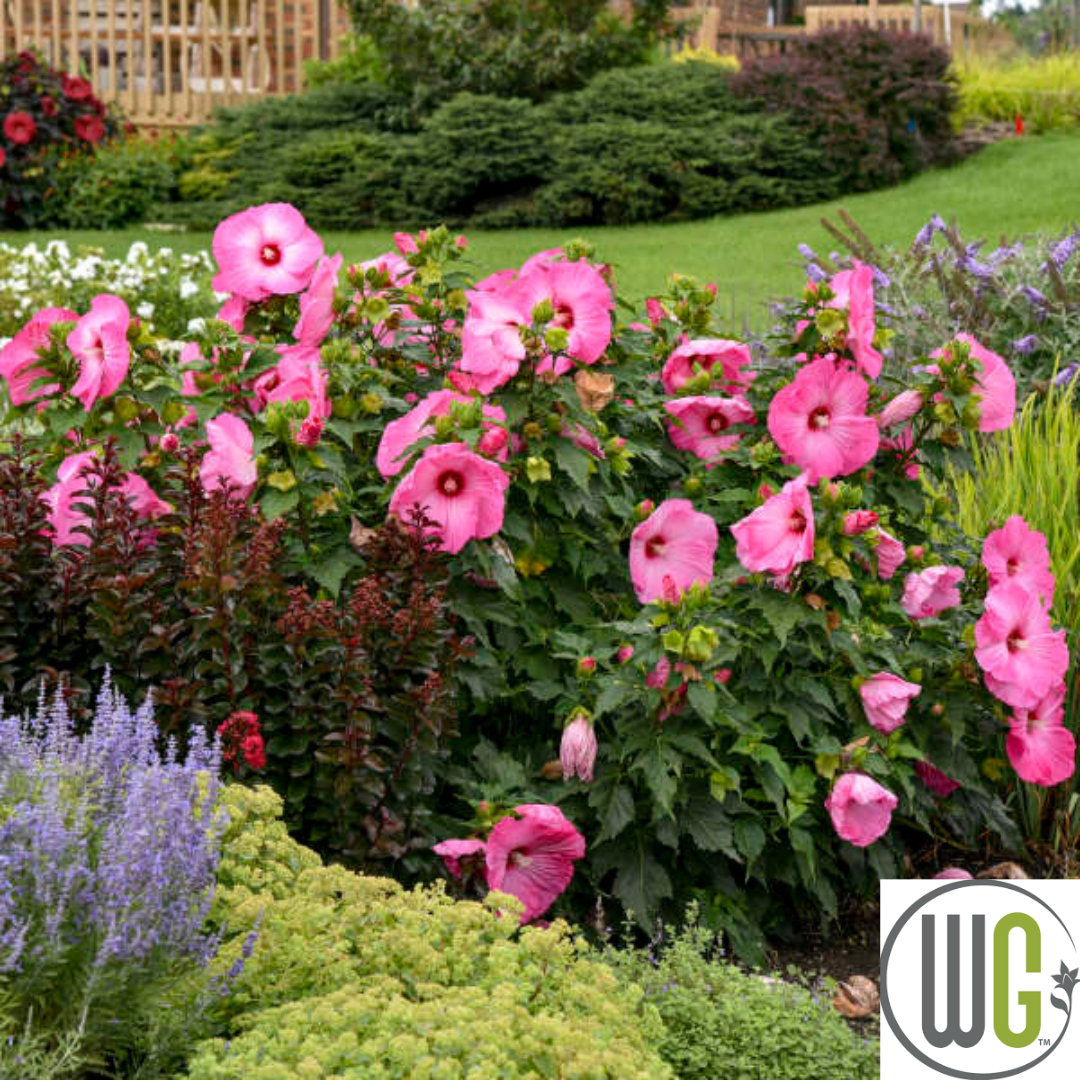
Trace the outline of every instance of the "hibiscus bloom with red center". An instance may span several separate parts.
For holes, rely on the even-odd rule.
[[[665,402],[665,410],[674,420],[668,424],[669,437],[676,448],[688,451],[704,461],[715,460],[738,445],[741,436],[728,430],[737,425],[754,423],[756,418],[753,408],[741,397],[690,396]]]
[[[787,458],[806,470],[809,482],[850,474],[866,465],[879,450],[879,432],[875,420],[866,414],[868,386],[865,380],[846,366],[828,358],[819,358],[801,368],[793,381],[778,392],[770,403],[768,425],[770,433]]]
[[[1050,570],[1050,559],[1046,537],[1041,533],[1030,528],[1020,515],[1012,515],[1004,526],[990,533],[983,544],[982,563],[987,570],[991,587],[1011,580],[1018,582],[1037,594],[1047,606],[1052,603],[1055,589],[1055,579]]]
[[[62,93],[71,101],[78,102],[89,100],[93,94],[92,84],[86,78],[64,74],[61,78]]]
[[[105,133],[105,128],[102,119],[96,115],[78,116],[74,122],[75,133],[78,138],[87,143],[96,144],[102,139]]]
[[[1021,780],[1045,787],[1050,787],[1069,779],[1075,771],[1076,743],[1073,734],[1063,723],[1065,688],[1064,683],[1060,683],[1050,691],[1031,709],[1018,709],[1010,719],[1010,730],[1006,737],[1006,751],[1010,761]]]
[[[495,825],[486,844],[485,873],[488,888],[512,894],[524,904],[523,922],[531,922],[545,913],[568,886],[573,876],[575,862],[585,855],[585,841],[581,834],[557,807],[528,804],[514,808],[514,816],[505,817]]]
[[[695,583],[707,584],[712,580],[718,537],[716,522],[708,515],[695,510],[688,499],[670,499],[664,501],[649,517],[635,528],[631,536],[629,557],[631,576],[637,597],[641,603],[650,603],[660,599],[674,599]]]

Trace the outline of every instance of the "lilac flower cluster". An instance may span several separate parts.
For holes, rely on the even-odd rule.
[[[115,986],[178,961],[206,966],[217,950],[217,941],[204,930],[216,876],[221,823],[215,815],[221,752],[196,729],[182,762],[173,743],[160,755],[150,700],[133,713],[106,678],[89,732],[78,736],[60,696],[50,707],[42,701],[34,718],[0,717],[0,971],[19,997],[57,991],[68,972],[91,971],[91,979]]]

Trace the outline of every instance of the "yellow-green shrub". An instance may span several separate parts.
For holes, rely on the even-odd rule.
[[[1004,61],[970,59],[954,66],[959,82],[960,107],[957,120],[963,124],[983,124],[994,121],[1013,121],[1017,115],[1022,115],[1027,130],[1034,133],[1077,126],[1080,122],[1080,55],[1071,53],[1042,58]]]
[[[189,1068],[191,1080],[331,1080],[425,1080],[510,1080],[551,1076],[625,1080],[658,1080],[672,1076],[655,1049],[664,1037],[659,1017],[634,984],[626,984],[563,924],[517,932],[517,900],[495,893],[483,904],[452,901],[440,887],[405,890],[394,882],[321,865],[317,856],[289,840],[280,819],[281,801],[270,790],[233,786],[223,796],[231,823],[225,839],[214,915],[238,935],[222,952],[227,964],[236,957],[248,927],[260,920],[259,939],[237,985],[222,1005],[236,1032],[232,1038],[205,1042],[197,1049]]]

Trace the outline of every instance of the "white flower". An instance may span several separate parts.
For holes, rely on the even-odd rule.
[[[153,316],[155,308],[154,304],[149,302],[141,302],[136,308],[136,313],[142,318],[148,320]]]
[[[206,327],[206,320],[201,317],[196,317],[189,320],[187,326],[188,333],[193,335],[202,333]]]

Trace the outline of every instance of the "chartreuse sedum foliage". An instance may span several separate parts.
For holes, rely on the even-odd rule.
[[[230,1038],[203,1042],[188,1067],[191,1080],[322,1080],[333,1077],[342,1080],[510,1080],[551,1076],[659,1080],[672,1075],[655,1049],[664,1039],[659,1017],[634,984],[624,983],[561,923],[551,930],[517,929],[517,920],[496,910],[513,911],[517,901],[498,894],[485,905],[452,901],[438,888],[405,889],[389,879],[359,876],[338,867],[323,867],[318,857],[290,840],[280,819],[281,801],[268,789],[229,788],[222,799],[230,817],[219,876],[216,917],[232,928],[260,919],[259,941],[241,980],[225,1004],[235,1026]],[[240,935],[224,951],[241,949]]]
[[[1034,59],[1028,58],[1006,62],[970,57],[955,68],[959,81],[960,107],[957,118],[959,123],[982,124],[993,121],[1013,121],[1017,115],[1022,116],[1026,129],[1033,134],[1080,125],[1080,55],[1074,52],[1066,53]]]
[[[789,1077],[801,1080],[870,1080],[879,1076],[878,1043],[858,1035],[831,1009],[830,994],[813,994],[802,987],[772,979],[749,977],[733,965],[715,957],[716,939],[696,923],[695,911],[690,910],[686,927],[671,941],[657,960],[641,950],[609,950],[606,956],[623,978],[642,985],[648,999],[659,1011],[666,1029],[660,1051],[682,1080],[777,1080]]]

